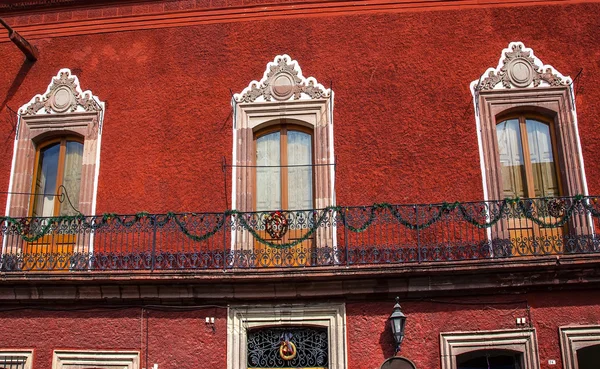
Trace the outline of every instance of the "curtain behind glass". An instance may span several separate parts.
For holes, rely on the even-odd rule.
[[[71,141],[66,143],[66,152],[64,166],[64,172],[62,184],[65,188],[71,202],[74,207],[78,209],[82,167],[83,145],[79,142]],[[60,215],[75,215],[78,213],[65,198],[60,207]]]
[[[496,126],[502,178],[503,186],[503,194],[505,198],[525,197],[525,185],[526,183],[525,170],[522,149],[521,138],[518,119],[511,119],[500,123]]]
[[[56,194],[56,180],[58,169],[58,164],[60,149],[60,143],[45,148],[40,151],[37,176],[34,197],[33,216],[38,217],[48,217],[54,215],[54,204],[56,197],[52,195]]]
[[[281,168],[279,167],[281,162],[280,153],[280,132],[275,132],[270,134],[264,135],[258,138],[256,142],[256,211],[277,210],[281,209]],[[277,166],[275,167],[263,167],[265,166]]]
[[[550,129],[548,125],[535,120],[526,119],[526,123],[530,156],[532,166],[535,192],[535,197],[548,197],[559,196],[559,189],[555,163],[554,161]]]
[[[289,210],[313,209],[312,168],[312,148],[311,137],[309,134],[297,131],[288,131],[287,136],[287,145],[288,165],[291,165],[288,169],[288,206]],[[293,165],[304,165],[299,167],[293,167]]]

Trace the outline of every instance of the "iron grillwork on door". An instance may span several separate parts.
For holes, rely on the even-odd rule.
[[[250,330],[247,334],[247,368],[325,368],[329,368],[328,341],[327,328],[315,327],[270,327]]]

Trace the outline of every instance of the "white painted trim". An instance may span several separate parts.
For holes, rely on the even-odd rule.
[[[11,169],[8,190],[9,192],[13,191],[13,186],[15,171],[16,159],[17,147],[17,143],[19,127],[21,123],[21,114],[18,115],[17,125],[15,133],[15,140],[13,140],[13,153],[11,165]],[[10,216],[9,212],[12,198],[11,194],[7,194],[7,200],[5,212],[5,216]]]
[[[306,325],[319,326],[328,328],[329,350],[329,369],[347,369],[346,320],[345,304],[305,304],[303,305],[273,305],[251,306],[229,306],[228,311],[227,334],[227,369],[233,369],[246,368],[247,344],[246,331],[250,328],[273,326],[297,326]]]
[[[126,369],[139,369],[140,366],[139,351],[91,351],[59,350],[53,352],[52,369],[80,369],[82,366],[87,367],[105,366],[113,368]]]
[[[233,139],[232,162],[232,175],[231,179],[232,183],[232,193],[231,191],[232,196],[231,209],[235,210],[237,205],[236,200],[237,183],[236,179],[237,171],[237,166],[235,165],[235,161],[237,157],[237,113],[236,100],[232,97],[231,101],[232,109],[232,121]]]
[[[9,179],[8,191],[11,192],[13,191],[13,185],[14,181],[16,160],[18,132],[19,130],[19,126],[21,122],[21,118],[20,113],[18,116],[17,125],[15,133],[15,140],[13,140],[13,153],[11,165],[11,170],[10,174]],[[10,214],[10,209],[12,198],[12,194],[8,193],[6,202],[5,215],[7,218]],[[2,254],[5,254],[8,240],[8,237],[3,237],[2,248]]]

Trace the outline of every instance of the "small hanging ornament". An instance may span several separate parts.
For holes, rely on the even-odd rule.
[[[285,216],[279,211],[276,211],[266,216],[265,221],[265,229],[268,234],[274,239],[278,240],[282,238],[286,234],[288,230],[288,222]]]
[[[565,201],[561,199],[552,199],[548,201],[547,206],[548,214],[552,216],[557,218],[561,217],[565,215],[566,207]]]
[[[296,347],[294,343],[290,341],[292,335],[289,333],[284,333],[282,336],[279,351],[280,356],[283,360],[288,361],[293,360],[297,355],[297,351]]]

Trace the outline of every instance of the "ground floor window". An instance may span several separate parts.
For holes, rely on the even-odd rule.
[[[32,351],[0,351],[0,369],[30,369],[32,366]]]
[[[512,329],[510,330],[478,331],[468,332],[442,332],[440,337],[442,369],[539,369],[539,362],[536,335],[534,329]]]
[[[457,365],[457,369],[519,369],[523,368],[523,353],[513,352],[506,350],[481,350],[466,353],[459,355],[456,359]]]
[[[597,369],[600,362],[600,326],[573,326],[569,327],[560,327],[561,348],[563,360],[563,365],[564,369]]]
[[[110,369],[116,368],[123,369],[139,369],[139,352],[131,351],[54,351],[52,369],[88,369],[86,368],[103,369],[105,368]]]

